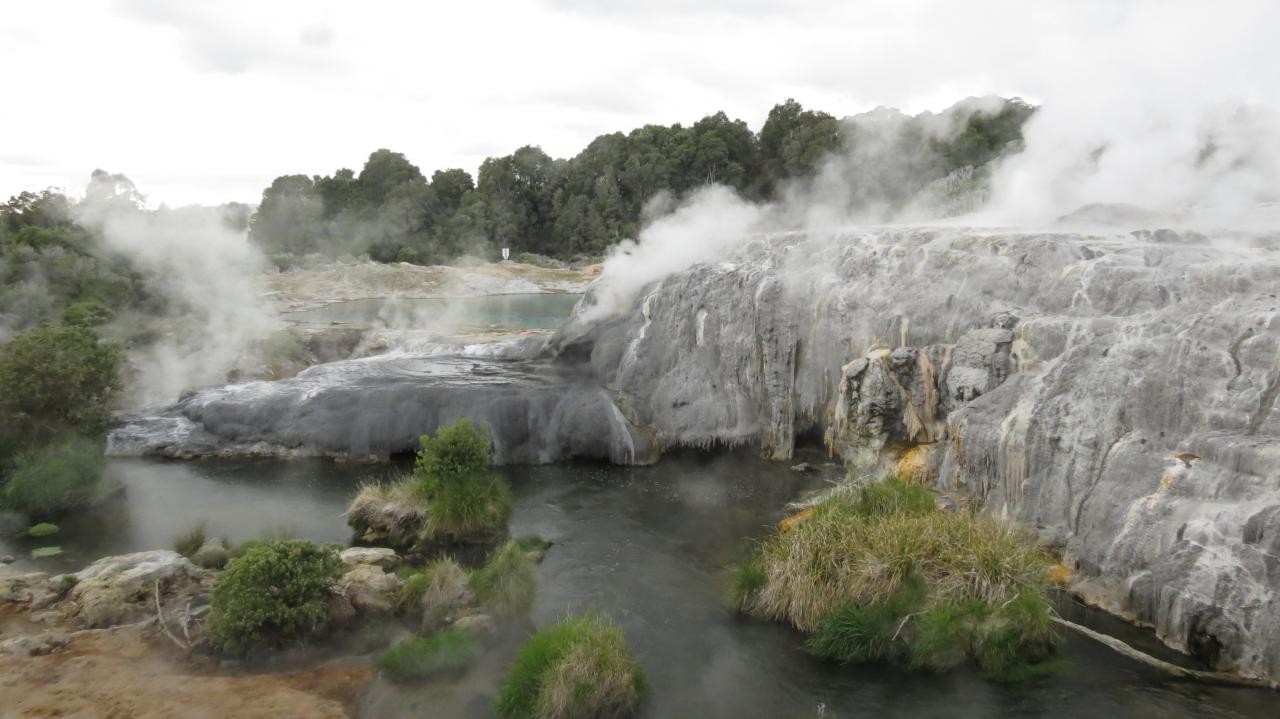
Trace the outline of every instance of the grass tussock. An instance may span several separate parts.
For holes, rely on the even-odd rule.
[[[436,482],[419,484],[418,491],[426,500],[427,521],[421,536],[429,541],[461,541],[486,540],[499,537],[505,532],[511,514],[512,500],[506,483],[498,477],[487,473]]]
[[[205,543],[207,539],[207,524],[202,520],[176,538],[173,543],[173,550],[179,554],[189,559],[193,557]]]
[[[506,542],[490,557],[483,566],[473,571],[470,578],[470,586],[485,607],[497,616],[519,616],[527,613],[532,605],[537,590],[537,577],[535,563],[518,541]]]
[[[428,678],[439,673],[463,668],[477,655],[479,648],[476,638],[469,632],[457,629],[445,629],[426,637],[410,637],[398,643],[379,656],[376,664],[391,681],[401,683]]]
[[[495,700],[495,712],[504,719],[581,719],[585,718],[620,719],[635,715],[647,688],[643,670],[627,649],[621,630],[610,621],[592,615],[567,619],[534,635],[521,648]]]
[[[474,598],[467,572],[453,558],[442,558],[428,565],[423,571],[427,578],[417,602],[424,615],[424,626],[433,626],[459,608],[470,604]],[[401,599],[407,602],[408,598],[402,595]]]
[[[839,494],[815,506],[808,519],[763,541],[753,558],[735,569],[731,578],[730,599],[740,611],[787,622],[810,634],[806,648],[816,655],[841,661],[897,661],[919,669],[945,670],[971,657],[993,678],[1014,681],[1036,675],[1051,655],[1057,638],[1051,626],[1046,577],[1050,562],[1028,535],[1007,523],[971,512],[936,511],[931,494],[924,488],[890,478]]]

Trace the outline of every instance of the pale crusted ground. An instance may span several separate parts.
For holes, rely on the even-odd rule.
[[[597,276],[593,272],[562,269],[548,269],[513,262],[491,263],[471,267],[429,266],[364,262],[349,264],[337,263],[267,275],[264,280],[265,290],[285,309],[299,309],[335,301],[380,297],[455,297],[497,294],[552,292],[580,292]]]
[[[276,719],[286,717],[333,719],[355,716],[354,707],[358,695],[373,677],[369,667],[324,665],[308,670],[287,673],[228,675],[198,669],[162,638],[153,638],[140,628],[122,628],[117,630],[74,633],[68,646],[44,656],[22,657],[0,654],[0,719],[48,717],[107,719]]]

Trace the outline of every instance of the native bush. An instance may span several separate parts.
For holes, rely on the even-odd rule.
[[[326,617],[327,585],[341,573],[341,563],[334,550],[303,540],[280,539],[253,542],[241,556],[231,559],[214,584],[208,628],[213,645],[222,651],[231,654],[242,654],[252,649],[276,647],[285,642],[306,637],[322,626]]]
[[[57,440],[46,446],[20,452],[14,460],[6,482],[0,492],[0,508],[20,512],[37,517],[46,517],[89,503],[98,495],[104,462],[100,447],[96,442],[77,436],[68,436]]]

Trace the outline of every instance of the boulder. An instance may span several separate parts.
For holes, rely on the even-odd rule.
[[[75,575],[76,585],[70,589],[69,598],[75,606],[74,614],[87,627],[107,627],[139,620],[154,614],[154,595],[158,587],[164,604],[175,604],[182,595],[191,601],[204,595],[203,581],[207,574],[175,551],[155,550],[99,559],[88,567]]]
[[[339,557],[345,568],[349,570],[359,565],[371,565],[387,569],[394,569],[400,562],[400,558],[393,549],[381,547],[351,547],[340,552]]]
[[[0,574],[0,603],[15,603],[27,605],[30,609],[42,608],[58,598],[61,594],[58,584],[47,574],[42,572],[12,573],[6,571]]]
[[[356,612],[387,612],[393,608],[396,596],[403,584],[402,580],[394,574],[389,574],[381,567],[368,564],[359,564],[344,574],[341,581],[345,588],[345,595]]]
[[[482,636],[492,635],[496,630],[496,624],[494,620],[490,615],[481,613],[462,616],[453,622],[452,627],[461,630],[470,632]]]

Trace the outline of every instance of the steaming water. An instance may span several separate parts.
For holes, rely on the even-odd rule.
[[[533,613],[534,624],[546,625],[569,611],[606,611],[620,623],[651,681],[645,717],[1177,717],[1274,717],[1274,693],[1206,687],[1169,681],[1084,638],[1067,637],[1065,670],[1047,680],[1020,688],[997,687],[964,670],[944,675],[908,674],[878,667],[838,666],[814,660],[799,651],[800,636],[783,626],[733,617],[723,606],[723,566],[737,558],[746,539],[763,535],[786,503],[823,484],[821,475],[796,473],[745,454],[674,456],[646,469],[582,464],[503,468],[515,495],[513,533],[538,533],[556,542],[539,570],[541,585]],[[124,493],[92,512],[66,521],[61,534],[48,540],[0,539],[0,552],[23,556],[19,564],[54,571],[73,569],[100,555],[169,546],[175,536],[203,518],[212,532],[239,541],[270,531],[287,530],[316,541],[345,542],[349,537],[341,513],[360,480],[389,472],[387,467],[343,466],[324,461],[173,462],[112,459],[109,473],[124,484]],[[459,680],[406,691],[377,681],[362,704],[363,717],[482,716],[513,646],[499,648]],[[1152,638],[1095,612],[1083,620],[1155,652]],[[32,547],[53,542],[65,547],[64,556],[35,562],[25,557]]]
[[[338,302],[321,307],[284,314],[285,318],[295,322],[356,324],[403,330],[428,329],[451,327],[499,327],[527,329],[557,328],[570,314],[581,295],[562,293],[532,293],[526,294],[492,295],[463,298],[376,298]]]

